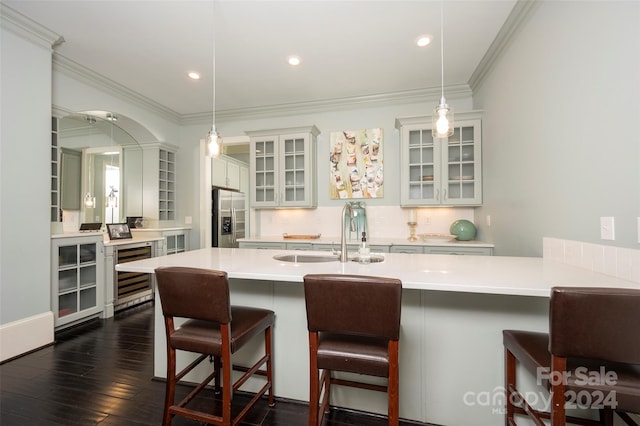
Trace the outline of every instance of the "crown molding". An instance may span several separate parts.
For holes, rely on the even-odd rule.
[[[0,22],[1,26],[13,32],[21,37],[47,49],[51,50],[58,45],[64,42],[64,38],[58,34],[52,31],[26,16],[18,12],[0,1]]]
[[[53,60],[53,70],[60,72],[84,83],[122,99],[131,102],[157,114],[166,119],[180,125],[180,115],[174,111],[106,77],[54,51]]]
[[[471,76],[468,83],[473,92],[477,91],[489,72],[493,67],[495,63],[501,56],[505,49],[512,41],[515,33],[520,30],[524,22],[530,18],[542,2],[539,0],[518,0],[494,40]]]
[[[216,123],[240,119],[267,118],[315,113],[331,111],[340,111],[366,107],[381,107],[409,103],[420,103],[432,101],[437,102],[441,95],[441,87],[434,88],[376,94],[343,98],[337,98],[252,107],[222,110],[216,110]],[[448,99],[457,99],[472,96],[472,91],[466,83],[444,87]],[[181,124],[198,124],[212,122],[212,112],[186,115],[181,118]]]
[[[265,118],[305,114],[341,110],[346,110],[364,107],[385,106],[416,102],[426,102],[439,99],[441,95],[441,87],[360,96],[307,101],[291,103],[222,110],[216,110],[216,121],[221,122],[240,119]],[[189,114],[180,114],[97,73],[58,53],[53,54],[53,69],[96,88],[152,111],[178,125],[202,124],[211,122],[212,111]],[[447,98],[451,99],[469,97],[473,94],[468,84],[459,84],[445,87]]]

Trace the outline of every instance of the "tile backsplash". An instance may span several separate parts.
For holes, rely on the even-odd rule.
[[[276,236],[284,233],[293,234],[321,234],[327,237],[340,237],[341,216],[343,206],[337,207],[319,207],[315,209],[274,209],[256,210],[252,228],[252,236]],[[370,238],[401,238],[409,236],[409,229],[407,223],[411,209],[397,206],[366,206],[366,213]],[[416,208],[417,223],[416,234],[429,233],[448,234],[451,223],[458,219],[474,220],[474,208]]]
[[[640,250],[631,249],[576,241],[545,237],[543,241],[543,258],[588,269],[597,272],[640,283]]]

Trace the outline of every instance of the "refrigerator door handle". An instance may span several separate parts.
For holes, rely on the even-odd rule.
[[[232,223],[232,242],[235,243],[236,243],[236,229],[237,225],[236,218],[236,209],[232,207],[231,209]]]

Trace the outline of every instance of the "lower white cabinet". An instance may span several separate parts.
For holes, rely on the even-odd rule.
[[[326,244],[322,243],[320,244],[313,244],[313,250],[324,251],[340,251],[340,242],[332,244]],[[389,253],[389,245],[369,245],[370,251],[372,253]],[[360,246],[358,243],[352,243],[347,243],[348,254],[357,254]]]
[[[98,233],[85,236],[61,237],[55,237],[51,239],[52,296],[51,307],[54,314],[55,329],[63,328],[102,314],[104,303],[104,257],[103,234]]]
[[[181,253],[187,251],[188,247],[187,241],[188,237],[188,234],[184,232],[174,231],[165,234],[165,254],[169,255],[174,254]]]
[[[239,242],[239,248],[256,249],[287,249],[287,244],[284,242]]]
[[[160,237],[163,239],[158,242],[156,249],[156,256],[170,255],[184,252],[189,250],[190,246],[190,239],[189,237],[191,228],[183,227],[175,227],[173,228],[138,228],[131,230],[135,237],[136,236],[141,238]]]
[[[431,246],[426,246],[424,253],[431,254],[438,254],[461,255],[474,255],[489,256],[493,255],[493,249],[490,247],[469,247]]]
[[[436,254],[459,255],[472,255],[491,256],[494,250],[490,247],[464,247],[442,246],[429,246],[407,245],[393,245],[389,248],[391,253],[413,253]]]
[[[493,255],[493,247],[466,247],[444,246],[429,246],[414,244],[369,244],[371,253],[397,253],[420,254],[439,254],[462,255],[482,255],[489,256]],[[267,249],[298,250],[331,251],[340,251],[340,243],[281,242],[269,241],[247,241],[245,242],[240,242],[239,248]],[[357,254],[360,244],[353,242],[349,242],[347,246],[349,254]]]
[[[410,245],[391,245],[389,251],[392,253],[409,253],[413,254],[418,253],[424,253],[424,247],[422,246]]]

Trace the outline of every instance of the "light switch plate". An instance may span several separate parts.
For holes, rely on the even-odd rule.
[[[614,217],[600,217],[600,224],[601,240],[615,240]]]

